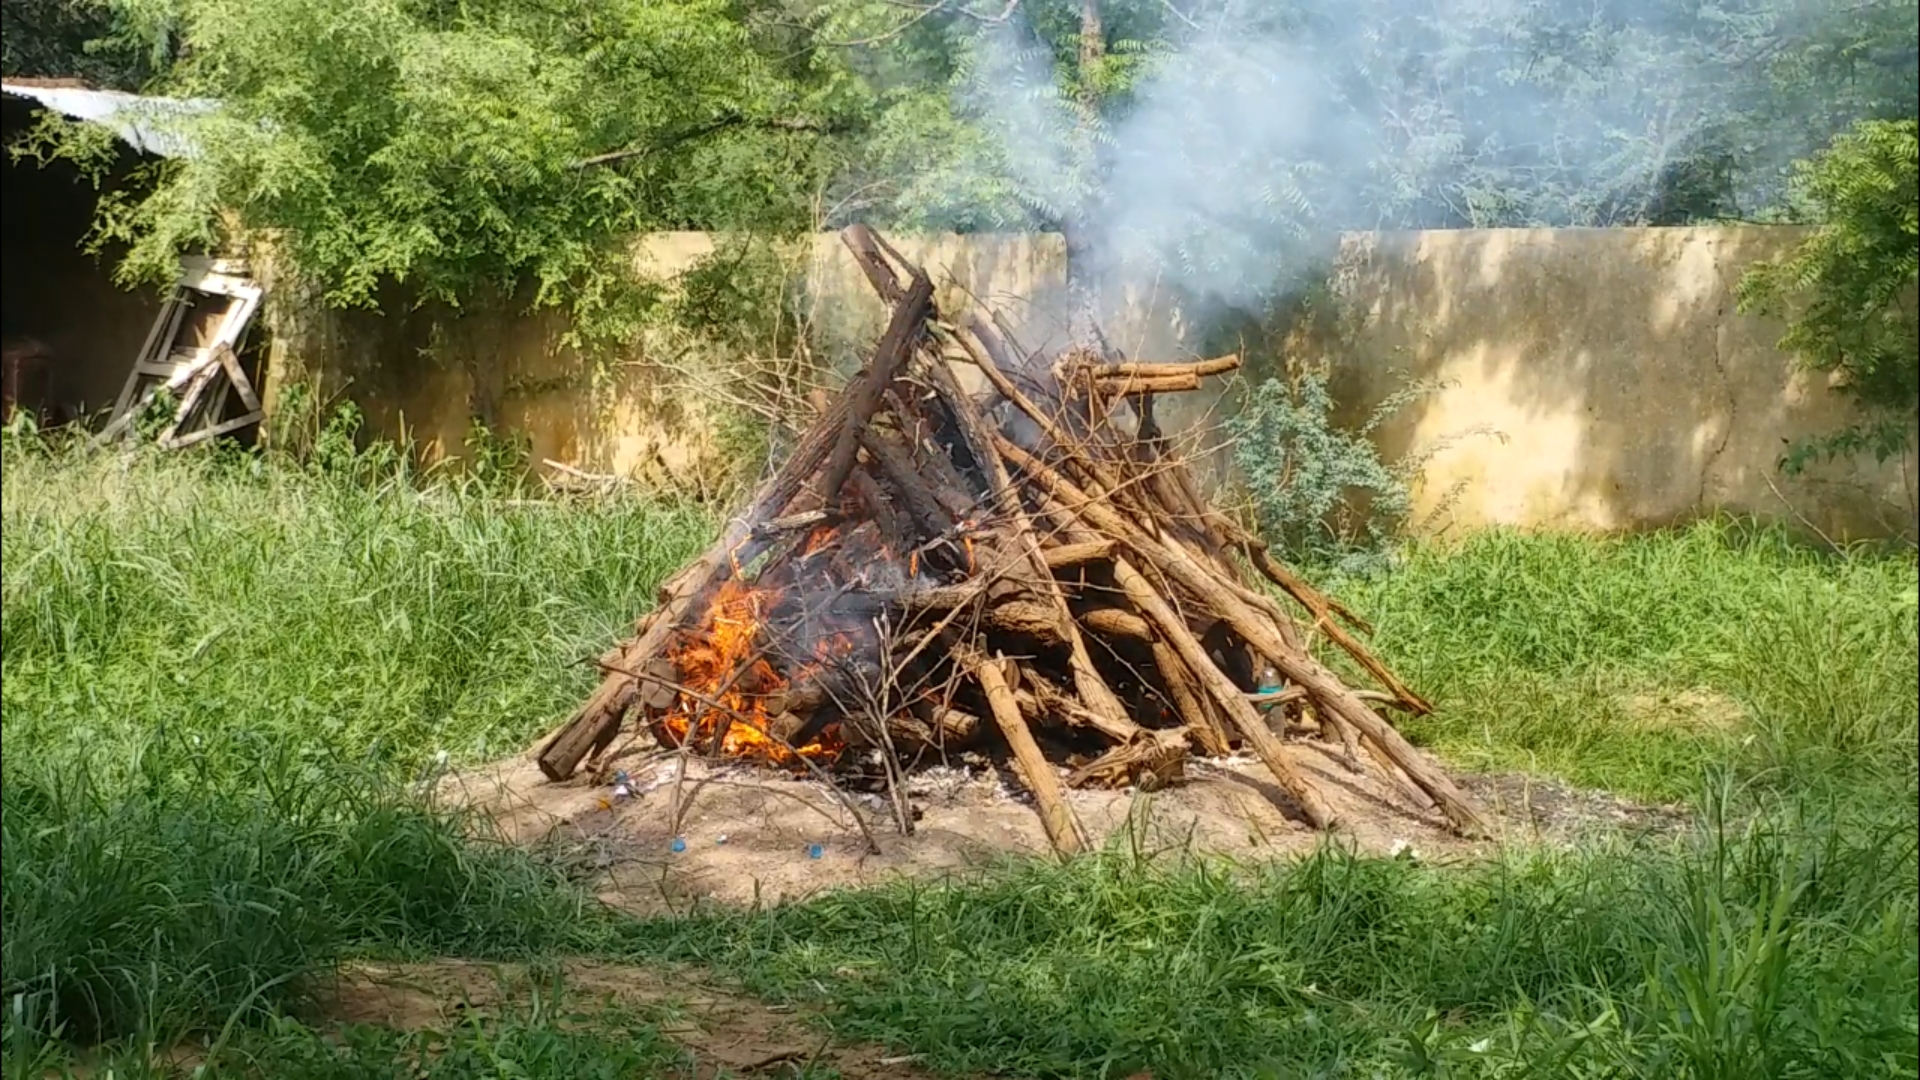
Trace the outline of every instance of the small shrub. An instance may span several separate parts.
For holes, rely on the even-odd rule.
[[[1372,421],[1359,432],[1342,431],[1331,423],[1334,404],[1321,375],[1307,375],[1290,382],[1270,378],[1255,388],[1243,412],[1228,423],[1235,442],[1235,457],[1265,536],[1291,559],[1333,565],[1346,572],[1362,571],[1384,559],[1386,544],[1408,516],[1412,504],[1406,482],[1384,463],[1366,436],[1377,423]]]
[[[1755,266],[1738,287],[1741,310],[1770,314],[1793,313],[1780,344],[1810,369],[1836,375],[1842,387],[1869,411],[1869,417],[1837,433],[1795,445],[1781,464],[1791,474],[1818,459],[1869,453],[1881,462],[1911,447],[1913,425],[1920,412],[1920,341],[1913,304],[1920,273],[1920,147],[1915,120],[1860,122],[1812,159],[1796,163],[1793,199],[1821,227],[1788,257]]]
[[[1464,437],[1494,432],[1475,429],[1451,436],[1391,463],[1383,462],[1371,437],[1389,420],[1443,385],[1429,380],[1414,380],[1377,403],[1357,430],[1342,430],[1334,424],[1335,405],[1322,374],[1309,372],[1286,379],[1270,378],[1255,387],[1242,411],[1226,423],[1234,445],[1234,460],[1265,538],[1292,560],[1318,565],[1342,574],[1363,576],[1381,570],[1388,562],[1390,543],[1408,523],[1412,508],[1411,488],[1422,467],[1436,453]],[[1444,508],[1458,492],[1453,491],[1441,500]]]

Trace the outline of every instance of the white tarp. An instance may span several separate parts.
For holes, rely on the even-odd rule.
[[[179,99],[141,96],[122,92],[59,86],[46,86],[8,80],[0,85],[5,94],[35,100],[43,106],[73,119],[97,123],[110,128],[120,139],[141,152],[168,157],[190,157],[191,148],[175,126],[168,123],[168,118],[205,112],[214,107],[215,102],[207,99]]]

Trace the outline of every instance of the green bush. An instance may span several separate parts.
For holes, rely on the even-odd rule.
[[[1342,431],[1331,422],[1335,404],[1321,375],[1309,374],[1293,380],[1267,379],[1255,388],[1242,412],[1227,422],[1233,438],[1235,460],[1266,539],[1291,559],[1360,573],[1383,561],[1386,544],[1410,512],[1411,500],[1406,477],[1383,463],[1367,436],[1391,413],[1389,407],[1378,410],[1358,432]]]
[[[1738,286],[1741,311],[1792,315],[1780,344],[1813,370],[1830,373],[1870,412],[1868,418],[1840,432],[1794,447],[1783,464],[1792,473],[1817,458],[1870,453],[1881,461],[1909,447],[1920,398],[1920,337],[1916,334],[1915,289],[1920,267],[1920,148],[1915,120],[1861,121],[1813,158],[1796,164],[1794,201],[1820,228],[1788,257],[1753,267]]]

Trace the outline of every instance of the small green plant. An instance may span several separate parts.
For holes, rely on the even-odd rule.
[[[173,421],[178,411],[178,399],[169,391],[162,389],[137,408],[131,425],[134,437],[138,444],[148,446],[156,443]]]
[[[40,432],[38,418],[32,409],[17,407],[0,430],[0,437],[4,437],[10,445],[25,447],[37,443]]]
[[[385,440],[373,440],[362,446],[358,437],[364,425],[364,415],[353,401],[342,401],[328,414],[305,453],[304,460],[308,468],[317,473],[359,483],[373,483],[405,475],[410,461],[405,449]]]
[[[1227,422],[1234,443],[1234,457],[1264,536],[1294,560],[1316,564],[1347,574],[1368,574],[1385,566],[1390,544],[1412,513],[1411,483],[1432,451],[1391,464],[1383,462],[1371,438],[1380,427],[1416,401],[1439,388],[1436,383],[1414,382],[1379,402],[1356,430],[1343,430],[1333,421],[1336,407],[1323,374],[1312,372],[1285,378],[1270,378],[1255,387],[1242,411]]]
[[[490,490],[511,494],[522,492],[531,476],[531,449],[528,439],[522,434],[498,434],[491,429],[478,416],[471,418],[462,455],[468,479]]]
[[[1880,462],[1911,448],[1914,423],[1920,414],[1920,338],[1916,332],[1916,283],[1920,268],[1920,147],[1915,120],[1859,122],[1811,159],[1797,163],[1793,192],[1796,205],[1820,227],[1788,257],[1753,267],[1738,285],[1740,310],[1791,316],[1780,345],[1812,370],[1829,373],[1868,413],[1866,418],[1838,432],[1793,446],[1781,464],[1791,474],[1818,460],[1869,453]]]

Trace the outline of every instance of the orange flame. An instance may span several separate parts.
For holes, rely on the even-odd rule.
[[[837,725],[829,725],[807,744],[791,747],[774,734],[773,720],[767,711],[768,696],[791,685],[760,652],[758,639],[769,608],[779,599],[780,590],[746,583],[734,578],[721,585],[703,619],[669,651],[683,689],[671,710],[658,721],[659,734],[675,745],[691,737],[695,747],[704,751],[724,726],[726,733],[720,744],[721,756],[755,759],[779,765],[797,765],[799,757],[831,760],[846,748]],[[855,645],[840,634],[818,644],[815,657],[824,662],[830,652],[851,652]],[[819,529],[808,536],[803,554],[812,554],[832,541],[834,529]]]

